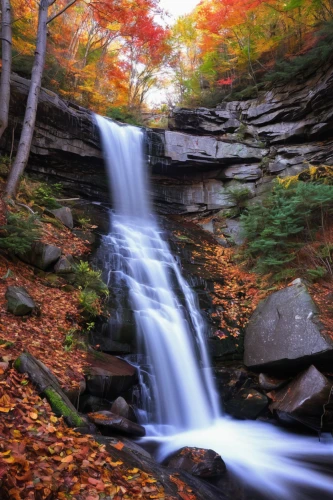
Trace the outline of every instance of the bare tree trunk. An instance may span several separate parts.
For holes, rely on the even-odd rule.
[[[28,161],[35,124],[39,96],[43,71],[44,67],[46,51],[48,9],[50,0],[40,0],[38,18],[37,38],[35,56],[32,72],[31,81],[20,140],[16,157],[12,166],[5,190],[5,195],[9,197],[15,197],[18,187],[21,175],[22,175]]]
[[[8,118],[10,95],[10,79],[12,59],[12,40],[11,17],[11,11],[10,0],[1,0],[2,19],[1,24],[2,54],[2,65],[0,87],[0,140],[8,125]]]
[[[36,48],[27,103],[20,140],[16,157],[10,172],[5,190],[5,196],[10,197],[15,197],[19,184],[20,178],[23,173],[28,161],[34,130],[39,96],[40,92],[41,84],[45,61],[47,40],[47,24],[67,10],[70,6],[74,4],[76,0],[70,0],[67,5],[56,14],[48,18],[48,8],[57,0],[40,0],[38,14],[38,22]]]

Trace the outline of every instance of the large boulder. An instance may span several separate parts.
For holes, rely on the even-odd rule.
[[[109,400],[113,400],[121,394],[131,388],[137,382],[137,372],[135,367],[123,360],[111,355],[91,350],[91,351],[88,355],[88,361],[89,365],[85,370],[87,388],[87,392],[92,395]]]
[[[64,225],[70,229],[73,229],[73,218],[71,209],[68,207],[62,207],[55,209],[51,210],[47,210],[47,214],[52,216],[61,221]]]
[[[48,269],[56,262],[57,262],[61,255],[61,249],[53,245],[50,245],[39,241],[34,243],[29,251],[19,256],[23,261],[36,267],[44,271]]]
[[[292,382],[282,389],[270,394],[274,401],[270,406],[270,410],[276,412],[281,420],[286,421],[290,419],[298,421],[312,428],[320,430],[322,426],[321,418],[325,410],[324,406],[328,403],[332,387],[332,383],[312,365],[308,369],[297,376]],[[332,430],[333,424],[333,420],[331,417],[331,421],[326,421],[326,430]]]
[[[189,447],[184,447],[179,450],[167,460],[167,465],[175,468],[184,470],[195,476],[203,478],[210,478],[223,475],[226,470],[225,464],[220,455],[211,449],[205,449]]]
[[[34,302],[27,291],[24,287],[14,286],[8,286],[5,296],[7,300],[7,310],[17,316],[22,316],[28,314],[32,312],[36,306],[35,302]]]
[[[312,361],[325,361],[333,359],[333,341],[323,332],[323,328],[318,318],[318,310],[311,297],[304,283],[299,279],[292,282],[291,286],[273,293],[266,299],[260,303],[251,318],[245,332],[245,345],[244,362],[246,366],[254,368],[287,369],[295,369]]]
[[[141,437],[145,436],[146,432],[144,427],[121,416],[115,414],[109,411],[101,411],[96,413],[89,413],[88,416],[89,418],[94,424],[103,428],[104,432],[107,430],[111,432],[119,433],[119,432],[134,436]]]

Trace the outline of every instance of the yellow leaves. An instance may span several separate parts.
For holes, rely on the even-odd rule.
[[[51,415],[50,420],[53,424],[54,423],[58,422],[58,418],[53,415]]]
[[[65,463],[69,463],[73,461],[73,455],[68,455],[60,460],[62,461],[60,462]]]
[[[38,413],[34,412],[30,412],[29,415],[29,417],[33,420],[37,420],[38,418]]]

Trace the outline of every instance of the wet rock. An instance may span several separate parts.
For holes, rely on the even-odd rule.
[[[46,244],[41,242],[35,242],[32,246],[30,250],[24,254],[20,255],[21,260],[38,268],[44,271],[48,269],[56,262],[57,262],[61,255],[61,249],[53,245]]]
[[[71,209],[68,207],[62,207],[52,210],[47,210],[45,211],[48,215],[52,216],[61,221],[64,225],[70,229],[73,229],[73,218]]]
[[[36,305],[32,298],[30,296],[27,290],[23,287],[13,286],[9,286],[6,292],[5,297],[7,301],[7,307],[8,311],[17,316],[22,316],[31,313],[35,309]]]
[[[54,267],[54,269],[55,273],[62,274],[68,274],[73,272],[73,268],[74,260],[72,256],[70,255],[66,255],[68,256],[62,256],[57,262]]]
[[[333,351],[333,341],[323,333],[321,324],[318,319],[318,310],[302,280],[295,280],[290,286],[274,293],[260,303],[252,316],[246,329],[244,361],[246,366],[260,368],[271,368],[276,370],[289,369],[295,369],[312,360],[323,362],[327,359],[332,359]]]
[[[282,420],[287,421],[286,416],[317,430],[321,429],[321,418],[324,412],[324,406],[329,400],[332,387],[332,383],[312,365],[308,369],[297,376],[292,382],[282,389],[270,394],[274,401],[270,406],[270,411],[275,411]],[[333,428],[333,418],[330,423],[326,421],[326,427]]]
[[[134,411],[132,406],[128,404],[124,398],[122,397],[118,397],[113,403],[111,408],[111,412],[115,414],[123,417],[134,422],[138,422]]]
[[[279,379],[275,377],[262,373],[260,373],[259,378],[259,384],[261,388],[267,391],[275,390],[280,388],[285,385],[288,381],[288,379]]]
[[[144,427],[121,416],[112,413],[108,411],[103,411],[95,413],[89,413],[88,416],[89,418],[94,424],[103,428],[103,431],[108,430],[112,432],[120,432],[131,435],[139,437],[144,437],[146,433]]]
[[[113,400],[123,392],[132,387],[137,382],[137,375],[136,368],[125,361],[111,355],[91,350],[88,354],[88,362],[90,366],[85,369],[85,373],[88,393],[103,399]]]
[[[168,458],[166,465],[176,468],[184,470],[195,476],[203,478],[210,478],[223,475],[226,470],[225,464],[220,455],[211,449],[207,449],[188,447],[184,447]]]
[[[225,411],[229,414],[236,418],[245,419],[255,419],[268,407],[269,401],[265,395],[254,389],[242,388],[235,396],[224,404]]]

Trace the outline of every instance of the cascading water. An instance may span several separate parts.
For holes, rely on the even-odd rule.
[[[259,422],[235,421],[219,414],[218,401],[206,349],[204,325],[193,293],[182,277],[176,262],[161,234],[161,230],[151,212],[143,153],[143,134],[140,129],[129,126],[122,126],[99,116],[95,116],[100,131],[115,211],[111,219],[112,229],[105,242],[112,248],[114,268],[110,271],[126,282],[138,334],[150,364],[150,383],[155,409],[154,415],[146,430],[150,439],[159,443],[159,459],[184,446],[195,446],[213,449],[221,454],[230,469],[246,483],[259,490],[264,497],[288,500],[313,499],[315,494],[333,495],[333,479],[311,467],[311,462],[322,462],[326,464],[333,459],[333,446],[331,442],[320,441],[313,437],[293,435],[276,427]],[[173,282],[181,292],[181,298],[176,296],[171,285]],[[148,411],[149,397],[146,397]]]

